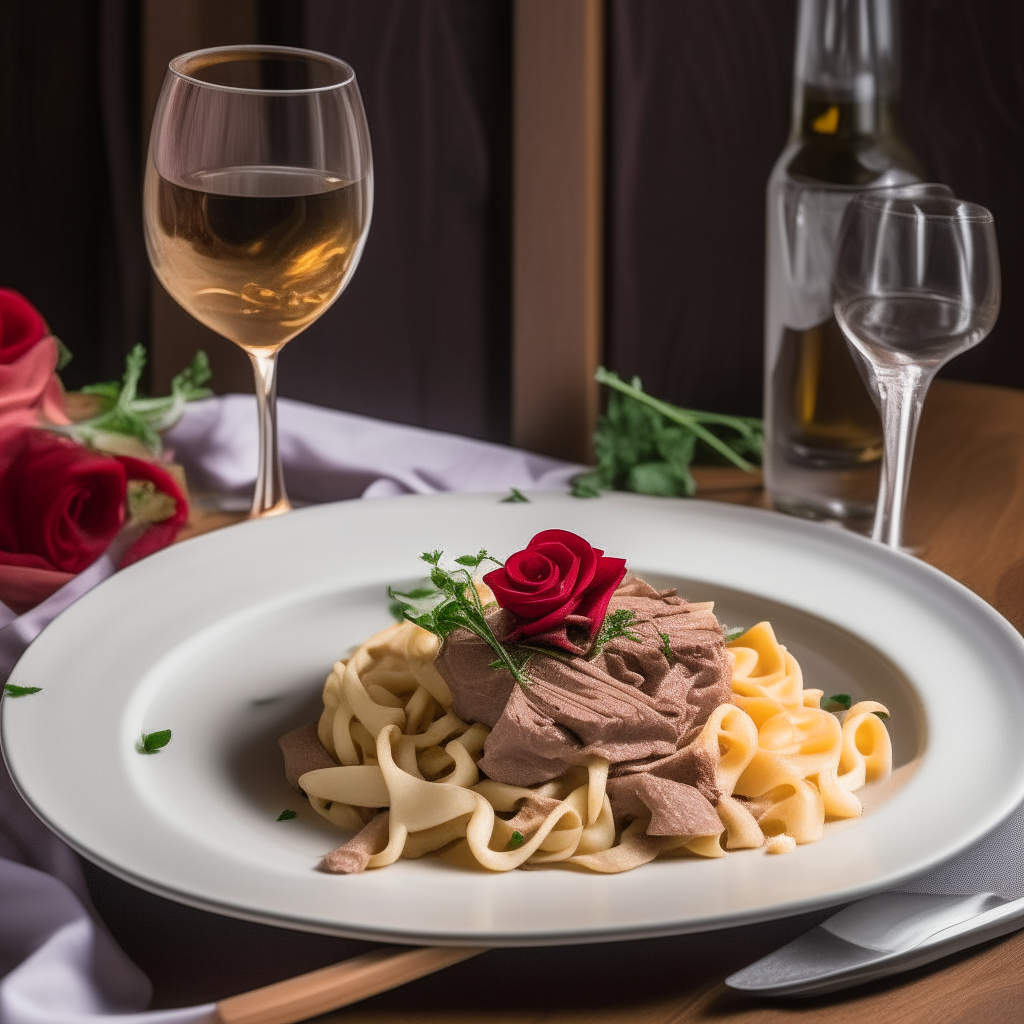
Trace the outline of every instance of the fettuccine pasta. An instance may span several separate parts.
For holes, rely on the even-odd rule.
[[[763,621],[726,646],[725,656],[731,664],[731,691],[675,754],[649,760],[672,766],[682,759],[705,768],[685,774],[686,787],[670,780],[685,777],[659,769],[641,786],[684,796],[693,806],[681,825],[661,824],[655,803],[638,803],[630,787],[647,763],[622,765],[583,750],[577,762],[555,778],[537,785],[513,785],[482,776],[479,766],[491,728],[457,715],[451,689],[435,664],[441,644],[436,636],[405,620],[370,637],[349,659],[335,663],[323,689],[324,709],[315,730],[301,730],[282,739],[289,774],[319,814],[357,836],[324,858],[323,869],[347,874],[442,850],[494,872],[559,862],[605,873],[625,871],[669,853],[721,857],[731,850],[758,848],[776,854],[821,839],[826,821],[860,816],[859,787],[889,775],[892,757],[888,733],[879,716],[886,708],[872,700],[856,703],[841,719],[819,707],[822,691],[804,688],[800,666]],[[709,605],[687,605],[667,592],[659,597],[673,614],[710,615]],[[667,666],[675,665],[672,629],[650,633],[664,639]],[[627,580],[621,594],[642,593]],[[646,639],[639,619],[639,634],[623,644]],[[656,627],[670,618],[651,619]]]

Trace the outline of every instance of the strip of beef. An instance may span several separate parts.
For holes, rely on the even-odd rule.
[[[482,722],[491,728],[479,766],[492,780],[520,786],[534,786],[559,776],[570,767],[597,755],[611,762],[608,793],[617,819],[636,818],[645,806],[652,816],[652,834],[701,835],[713,831],[718,820],[713,808],[719,796],[714,784],[714,763],[707,754],[690,746],[714,709],[731,697],[731,664],[718,622],[709,606],[690,604],[671,591],[659,592],[637,577],[627,577],[612,598],[608,612],[626,608],[636,616],[629,629],[639,640],[624,636],[610,641],[593,660],[535,655],[526,668],[531,682],[521,687],[506,670],[491,668],[495,654],[483,640],[464,629],[452,634],[441,648],[436,665],[453,692],[455,712],[463,719]],[[515,626],[510,614],[498,608],[487,615],[493,632],[501,639]],[[647,781],[625,778],[645,774],[653,777]]]

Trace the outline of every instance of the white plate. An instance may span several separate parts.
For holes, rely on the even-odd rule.
[[[205,909],[295,928],[387,941],[485,945],[535,945],[643,937],[730,926],[837,904],[898,883],[949,857],[993,827],[1023,797],[1024,642],[1006,621],[968,590],[925,564],[851,535],[769,513],[715,504],[614,495],[588,501],[537,493],[529,504],[500,504],[494,496],[447,495],[339,503],[235,527],[167,550],[114,576],[56,620],[22,658],[10,681],[44,690],[3,704],[3,747],[17,786],[44,821],[88,858],[143,888]],[[611,554],[627,556],[632,570],[662,582],[679,581],[685,597],[719,600],[719,615],[732,626],[767,618],[804,666],[806,685],[880,699],[890,705],[896,759],[909,779],[889,800],[857,822],[785,857],[747,851],[713,861],[669,859],[614,877],[557,869],[491,875],[460,870],[429,858],[347,878],[318,873],[318,858],[343,838],[284,783],[274,738],[317,714],[321,681],[333,660],[388,620],[384,584],[416,578],[419,552],[439,546],[454,555],[485,547],[502,557],[522,547],[537,530],[554,527],[574,530]],[[155,756],[134,750],[140,732],[173,729],[171,744]],[[299,811],[294,821],[274,821],[285,807]]]

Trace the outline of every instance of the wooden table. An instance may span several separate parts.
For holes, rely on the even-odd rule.
[[[343,1024],[464,1024],[754,1024],[871,1022],[875,1024],[995,1024],[1024,1020],[1024,931],[911,974],[835,996],[778,1002],[737,997],[721,984],[726,975],[804,931],[826,915],[816,914],[773,924],[679,938],[563,948],[492,951],[401,989],[324,1018]],[[924,559],[958,579],[1002,612],[1019,629],[1024,629],[1024,392],[938,381],[930,395],[921,430],[912,484],[906,537]],[[176,1005],[219,997],[305,971],[370,948],[364,944],[297,934],[216,917],[143,894],[93,868],[87,870],[97,905],[126,950],[156,982],[156,1005]],[[727,470],[701,471],[702,496],[751,505],[763,504],[763,493],[750,479]]]

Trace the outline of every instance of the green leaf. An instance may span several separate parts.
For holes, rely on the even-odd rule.
[[[881,711],[874,711],[873,713],[883,721],[887,721],[891,718],[888,713]]]
[[[852,701],[850,695],[843,693],[839,693],[827,697],[823,696],[820,701],[820,709],[834,713],[842,710],[849,710],[852,705]]]
[[[196,350],[191,365],[178,373],[171,381],[171,389],[172,395],[181,394],[185,396],[193,396],[198,391],[209,392],[203,386],[211,379],[212,373],[207,355],[204,350]]]
[[[570,481],[570,495],[577,498],[592,498],[599,497],[604,486],[601,475],[595,471],[590,473],[577,475]]]
[[[120,382],[105,382],[84,386],[80,389],[83,394],[92,395],[100,399],[98,416],[109,411],[115,403],[120,392]]]
[[[454,561],[459,568],[448,570],[440,565],[443,554],[441,550],[423,553],[420,558],[431,566],[430,580],[435,588],[424,601],[430,604],[427,608],[409,595],[387,588],[395,613],[401,606],[402,616],[433,633],[443,640],[458,628],[465,628],[484,639],[497,656],[501,667],[507,669],[518,683],[525,686],[529,680],[522,668],[525,662],[495,636],[484,614],[484,609],[469,569],[475,569],[484,561],[490,561],[499,566],[503,564],[482,548],[476,555],[464,555]]]
[[[159,433],[174,425],[182,416],[188,401],[209,396],[213,392],[201,386],[210,376],[209,362],[204,352],[197,352],[191,365],[172,379],[170,395],[160,398],[143,398],[138,395],[138,386],[147,360],[145,348],[139,343],[127,354],[125,370],[121,382],[104,382],[83,387],[82,392],[102,399],[98,415],[78,423],[52,428],[80,442],[98,449],[116,453],[125,446],[118,445],[117,437],[121,435],[138,440],[154,455],[160,455],[162,448]]]
[[[631,632],[629,627],[635,623],[635,613],[629,609],[619,609],[606,615],[606,616],[598,632],[589,656],[589,660],[593,660],[607,643],[619,637],[624,637],[637,642],[642,642],[642,638]]]
[[[671,647],[671,638],[669,634],[662,632],[657,633],[662,641],[662,652],[670,665],[674,663],[675,659],[675,654]]]
[[[510,487],[510,491],[509,495],[501,499],[500,498],[500,503],[529,503],[530,499],[525,496],[516,487]]]
[[[155,754],[169,743],[172,735],[171,730],[167,729],[151,733],[142,733],[141,738],[136,745],[136,750],[142,754]]]
[[[129,521],[140,523],[155,523],[162,522],[171,517],[177,510],[177,503],[172,497],[157,490],[155,483],[149,480],[129,480],[126,491]]]
[[[58,353],[57,363],[55,369],[59,372],[66,368],[73,359],[75,355],[62,340],[57,335],[52,335],[53,339],[56,345]]]
[[[747,627],[732,627],[724,632],[724,639],[726,643],[732,642],[740,637],[747,631]]]
[[[651,462],[633,466],[628,475],[624,489],[638,493],[665,497],[690,496],[695,492],[695,487],[689,474],[684,477],[672,466],[665,462],[655,463]]]
[[[30,695],[42,691],[41,687],[22,686],[11,683],[6,683],[4,689],[4,693],[8,696],[14,698]]]
[[[627,384],[613,373],[600,366],[594,378],[609,389],[606,413],[601,417],[594,438],[596,468],[573,479],[570,492],[576,497],[592,497],[609,488],[666,496],[692,496],[696,491],[696,483],[690,471],[691,465],[699,460],[731,464],[750,471],[759,460],[763,443],[761,421],[748,417],[736,417],[682,408],[660,401],[645,393],[638,377]]]
[[[297,812],[289,809],[285,809],[279,814],[275,820],[276,822],[291,820],[297,817]]]
[[[509,850],[514,850],[523,846],[525,842],[525,836],[517,830],[514,830],[506,845]]]

